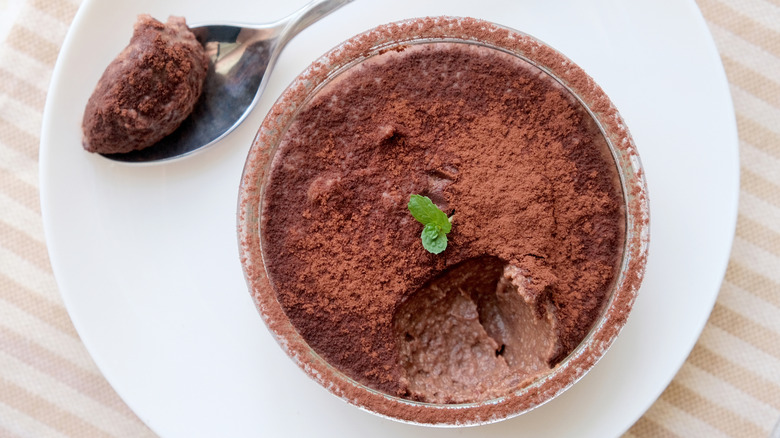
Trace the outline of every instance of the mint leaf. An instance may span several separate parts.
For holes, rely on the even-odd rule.
[[[440,235],[444,235],[444,234],[439,226],[433,224],[429,224],[424,226],[422,234],[428,239],[433,240],[437,239]]]
[[[447,246],[447,239],[446,234],[451,231],[451,224],[447,215],[436,206],[428,197],[412,194],[408,204],[408,208],[413,217],[418,221],[424,225],[421,235],[422,242],[425,249],[434,254],[438,254],[444,251]]]
[[[426,250],[434,254],[438,254],[442,252],[446,249],[448,241],[445,233],[437,225],[429,224],[424,227],[421,235],[423,246]]]
[[[424,225],[431,224],[438,225],[445,233],[449,233],[451,229],[451,225],[446,214],[437,207],[428,197],[415,194],[411,194],[408,209],[414,218]]]

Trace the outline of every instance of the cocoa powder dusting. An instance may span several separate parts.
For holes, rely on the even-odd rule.
[[[354,380],[393,395],[410,397],[399,362],[392,317],[405,299],[448,268],[467,260],[488,255],[520,270],[529,280],[528,288],[549,298],[556,318],[558,342],[548,360],[550,367],[562,360],[581,342],[603,309],[622,254],[625,214],[615,167],[599,129],[577,101],[557,83],[532,65],[498,51],[467,44],[438,43],[415,45],[398,52],[388,52],[349,70],[302,109],[284,138],[275,157],[265,193],[262,220],[264,261],[279,301],[296,330],[317,353]],[[410,194],[425,194],[454,219],[447,250],[438,256],[424,250],[420,241],[421,224],[413,220],[406,207]]]

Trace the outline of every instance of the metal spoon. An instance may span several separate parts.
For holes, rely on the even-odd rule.
[[[201,96],[192,113],[177,130],[154,145],[142,150],[119,154],[102,154],[112,160],[126,162],[149,162],[168,161],[190,155],[217,142],[228,134],[242,122],[260,98],[278,56],[286,44],[302,30],[352,0],[314,0],[296,12],[278,21],[260,25],[207,25],[190,27],[192,31],[204,46],[212,61]]]

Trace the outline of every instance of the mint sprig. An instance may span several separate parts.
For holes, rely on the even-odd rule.
[[[413,217],[424,226],[421,236],[423,247],[428,251],[434,254],[438,254],[444,251],[447,246],[447,239],[446,234],[451,231],[451,224],[449,219],[446,214],[435,205],[428,197],[415,194],[411,194],[408,208]]]

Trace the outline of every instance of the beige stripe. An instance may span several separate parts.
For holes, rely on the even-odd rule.
[[[17,27],[23,27],[39,38],[48,42],[59,49],[63,41],[70,25],[52,16],[38,13],[34,8],[27,7],[22,10],[19,18],[13,25]]]
[[[43,243],[44,239],[42,231],[43,227],[41,214],[28,209],[11,199],[4,193],[2,188],[0,188],[0,212],[6,212],[0,217],[0,221],[13,228],[19,233],[27,234],[30,237]],[[4,270],[10,272],[9,267]],[[0,242],[2,242],[2,237],[0,237]]]
[[[780,416],[780,411],[771,407],[709,373],[695,366],[688,365],[682,367],[676,377],[675,381],[701,397],[741,418],[746,421],[760,428],[765,428]]]
[[[780,134],[774,132],[766,128],[760,124],[744,116],[737,112],[737,122],[740,137],[751,144],[776,158],[780,159]]]
[[[743,190],[740,192],[739,207],[740,213],[749,218],[767,227],[780,231],[780,207],[775,206],[748,190]],[[749,261],[745,261],[749,266],[755,266]],[[780,169],[780,160],[778,164]],[[747,149],[745,146],[743,149]]]
[[[0,142],[0,168],[14,175],[15,177],[28,185],[36,187],[36,192],[39,184],[39,173],[37,159],[24,156],[16,151],[8,147],[1,140]],[[0,123],[3,121],[0,115]],[[0,130],[0,136],[2,136],[2,130]],[[42,223],[41,219],[37,220]]]
[[[89,423],[68,411],[64,410],[44,399],[29,392],[24,388],[16,385],[8,381],[0,375],[0,401],[13,408],[37,419],[52,428],[70,436],[79,437],[111,437],[111,435]]]
[[[718,327],[713,324],[708,324],[699,339],[697,343],[722,357],[733,358],[738,358],[742,367],[755,374],[760,375],[765,379],[771,381],[776,385],[780,386],[780,362],[773,357],[745,341]]]
[[[63,303],[51,266],[44,270],[36,266],[27,260],[14,253],[7,247],[0,245],[0,265],[2,265],[2,273],[23,287],[36,292],[40,296],[45,298],[53,303]]]
[[[743,167],[741,171],[741,189],[749,192],[767,202],[772,204],[777,207],[780,207],[780,187],[772,182],[764,178],[760,175],[749,170]]]
[[[0,366],[4,371],[4,377],[11,383],[24,388],[31,394],[44,399],[62,409],[92,424],[113,436],[126,436],[139,437],[143,435],[138,418],[130,418],[113,410],[105,405],[85,396],[62,382],[29,366],[23,362],[1,350],[0,351]]]
[[[665,428],[682,437],[730,438],[729,436],[713,426],[665,401],[663,398],[659,398],[646,415],[652,420],[664,425]]]
[[[777,127],[777,121],[780,120],[780,108],[772,106],[749,93],[737,86],[732,85],[730,89],[733,101],[737,112],[746,117],[770,130],[780,133],[780,127]],[[748,138],[740,137],[741,142],[744,143]]]
[[[738,10],[744,15],[762,24],[767,27],[775,29],[779,27],[777,23],[780,23],[780,10],[764,0],[718,0],[729,5]]]
[[[747,267],[732,259],[728,267],[725,279],[739,287],[780,308],[780,283],[775,282],[769,278]],[[777,393],[780,397],[780,388]]]
[[[735,84],[760,99],[776,107],[780,107],[780,84],[765,76],[739,63],[726,55],[721,56],[730,83]]]
[[[733,33],[738,35],[743,39],[753,44],[760,46],[776,56],[780,57],[780,44],[772,44],[776,41],[780,41],[780,32],[765,26],[761,23],[724,4],[714,0],[698,0],[698,4],[707,20],[727,29]]]
[[[0,438],[23,438],[23,437],[11,431],[4,427],[2,423],[0,423]]]
[[[8,249],[22,258],[37,266],[43,270],[47,271],[51,270],[47,252],[45,244],[39,241],[33,239],[28,235],[10,226],[4,222],[0,220],[0,245]]]
[[[0,167],[0,190],[15,201],[32,211],[40,215],[40,206],[37,187],[31,185],[20,179],[12,172]]]
[[[79,337],[64,307],[63,306],[52,302],[42,297],[36,292],[25,287],[0,272],[0,298],[16,306],[25,312],[58,329],[65,334],[79,339]]]
[[[762,48],[742,39],[740,35],[735,34],[721,27],[711,21],[708,25],[713,37],[717,43],[721,55],[727,55],[737,62],[757,72],[765,72],[780,71],[780,59]],[[770,78],[774,75],[768,74]]]
[[[24,414],[0,402],[0,418],[7,418],[13,420],[6,423],[5,427],[10,427],[11,429],[25,438],[36,438],[40,437],[53,438],[71,438],[53,429],[34,418]]]
[[[780,334],[776,333],[733,311],[718,303],[716,303],[709,321],[714,325],[761,350],[766,353],[780,359]]]
[[[31,84],[3,69],[0,69],[0,93],[3,93],[39,111],[43,111],[45,102],[46,94]]]
[[[24,52],[12,49],[4,44],[0,46],[0,59],[4,68],[10,70],[17,76],[23,78],[41,90],[48,90],[50,79],[52,75],[52,67],[41,63],[29,56]]]
[[[780,187],[780,160],[772,156],[753,146],[746,141],[742,141],[740,145],[741,170],[751,172],[770,182],[769,191],[762,192],[760,198],[774,198],[780,196],[780,192],[774,192],[771,185]],[[746,181],[742,180],[742,193],[750,193],[745,188],[745,184],[750,184],[751,181]],[[776,227],[765,222],[771,228],[780,230],[780,227]],[[774,206],[770,205],[766,206],[769,210],[774,209]],[[740,211],[746,207],[740,203]],[[747,186],[748,189],[756,189],[753,187]],[[778,117],[780,117],[780,111],[778,111]],[[754,216],[753,219],[759,219]],[[754,197],[757,194],[753,193]],[[761,199],[762,203],[765,200]]]
[[[66,24],[70,23],[77,12],[78,6],[66,1],[60,0],[28,0],[28,4],[40,12],[53,17],[61,21]]]
[[[775,408],[780,410],[780,386],[752,372],[724,357],[717,354],[703,346],[697,344],[686,362],[694,365],[739,389],[754,398]]]
[[[0,116],[0,143],[3,143],[32,159],[37,161],[38,157],[39,138],[28,133],[20,129],[4,119]]]
[[[2,111],[0,117],[10,124],[14,126],[21,131],[26,133],[36,139],[36,144],[40,137],[43,121],[42,112],[22,104],[15,104],[11,106],[12,111]],[[37,166],[37,162],[30,160],[31,163]],[[38,149],[38,143],[34,147]]]
[[[680,436],[667,429],[661,424],[652,420],[646,415],[642,417],[630,428],[629,433],[641,438],[681,438]]]
[[[780,335],[780,310],[769,303],[725,280],[722,285],[718,299],[718,303],[729,309],[762,326]]]
[[[100,374],[95,374],[78,367],[40,345],[0,325],[0,349],[41,372],[65,384],[86,396],[130,418],[136,418],[118,397]]]
[[[768,251],[776,256],[780,256],[780,234],[739,213],[736,235]]]
[[[661,396],[661,398],[680,409],[722,431],[733,436],[764,436],[766,431],[728,410],[714,403],[695,392],[681,385],[673,380]]]
[[[48,66],[53,67],[56,61],[59,50],[59,46],[48,41],[32,31],[21,26],[17,26],[13,26],[6,39],[6,45],[27,54],[31,57]]]
[[[49,324],[44,324],[36,317],[15,306],[8,305],[2,307],[2,324],[21,332],[28,340],[43,346],[57,355],[85,370],[94,370],[95,364],[85,348],[83,342],[78,338],[65,333]],[[0,304],[7,304],[3,300]],[[4,369],[0,365],[0,370]]]

